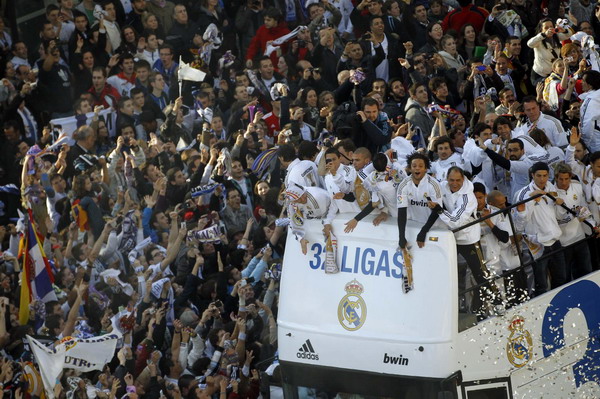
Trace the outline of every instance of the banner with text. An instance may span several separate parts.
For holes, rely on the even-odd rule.
[[[74,369],[79,371],[86,372],[93,370],[100,370],[113,358],[118,340],[123,336],[113,333],[87,339],[68,337],[63,338],[53,349],[45,346],[34,338],[27,336],[28,341],[39,367],[46,392],[49,399],[54,399],[53,391],[56,381],[63,369]]]

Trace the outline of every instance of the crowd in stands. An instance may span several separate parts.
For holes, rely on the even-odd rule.
[[[283,398],[277,355],[277,322],[279,286],[286,239],[306,252],[309,244],[302,220],[322,218],[324,235],[349,236],[359,223],[398,223],[398,249],[413,251],[432,244],[426,240],[430,229],[458,229],[481,217],[494,216],[455,232],[460,271],[460,288],[479,284],[461,310],[483,319],[600,268],[600,249],[594,237],[600,224],[600,57],[595,41],[600,35],[600,5],[590,0],[198,0],[50,0],[35,44],[21,41],[11,21],[0,17],[0,111],[3,132],[0,136],[0,379],[4,398],[40,397],[41,387],[25,383],[25,362],[34,360],[26,336],[33,336],[51,346],[68,336],[84,338],[116,332],[123,334],[113,358],[101,371],[81,372],[65,369],[51,389],[57,398]],[[23,287],[35,279],[24,242],[37,236],[53,281],[49,295],[22,296]],[[346,398],[346,394],[299,388],[300,398]],[[416,241],[408,240],[405,233],[408,222],[421,226]],[[331,220],[344,219],[344,231],[333,231]]]

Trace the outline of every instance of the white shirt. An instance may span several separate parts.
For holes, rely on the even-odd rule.
[[[292,232],[298,240],[305,237],[304,226],[304,219],[323,219],[323,224],[330,224],[337,212],[337,207],[326,190],[318,187],[306,187],[307,200],[305,204],[295,203],[288,204],[288,216],[291,220],[290,225]]]
[[[104,24],[106,31],[109,42],[110,41],[112,49],[112,54],[120,47],[122,39],[119,26],[116,22],[112,22],[104,19]]]
[[[319,181],[316,164],[313,161],[296,159],[290,163],[287,168],[287,173],[285,179],[285,185],[286,187],[293,183],[295,183],[304,187],[317,186]]]
[[[534,126],[539,129],[543,130],[553,146],[566,147],[568,144],[567,134],[564,130],[560,121],[557,119],[548,115],[541,113],[539,119],[534,123],[529,121],[524,125],[520,128],[525,129],[525,134],[527,134]]]
[[[125,96],[130,97],[130,90],[134,88],[135,84],[115,74],[107,78],[106,82],[116,89],[122,97]]]
[[[17,56],[15,56],[9,61],[11,61],[13,65],[15,70],[19,68],[17,67],[21,65],[26,65],[30,67],[31,67],[31,64],[27,60]]]
[[[407,208],[407,219],[425,224],[431,214],[431,210],[428,206],[428,196],[433,201],[441,205],[443,201],[442,190],[440,183],[430,175],[425,175],[417,185],[416,185],[412,177],[405,178],[399,185],[397,189],[397,204],[398,208]]]
[[[383,212],[387,213],[393,217],[397,217],[398,213],[397,191],[400,184],[406,177],[406,174],[399,164],[395,163],[390,166],[385,172],[372,171],[364,182],[365,188],[371,192],[371,201]]]
[[[340,165],[334,177],[330,172],[324,178],[325,187],[330,196],[340,192],[346,194],[353,192],[354,184],[356,177],[356,172],[353,167],[345,165]],[[340,213],[350,212],[355,213],[360,212],[360,208],[356,200],[350,202],[343,199],[332,199],[336,203]]]
[[[152,65],[160,58],[158,49],[156,49],[152,52],[145,49],[140,53],[139,51],[136,55],[140,58],[144,59],[150,63],[150,65]]]
[[[387,58],[388,54],[388,50],[389,42],[386,35],[384,33],[384,39],[380,44],[385,54],[385,58],[376,68],[376,77],[388,81],[389,79],[389,62]],[[371,45],[371,55],[375,56],[376,51],[372,42]]]
[[[434,176],[438,181],[442,182],[446,180],[447,176],[448,169],[454,166],[460,167],[460,168],[469,172],[471,171],[470,164],[465,163],[462,157],[458,152],[454,152],[451,156],[444,160],[439,159],[431,164],[431,171]]]

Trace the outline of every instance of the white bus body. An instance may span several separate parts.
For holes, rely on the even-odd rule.
[[[414,289],[405,295],[402,289],[403,257],[396,252],[398,232],[394,220],[374,228],[369,217],[361,221],[352,234],[343,234],[344,224],[349,218],[339,217],[332,223],[338,239],[337,260],[341,272],[327,275],[324,270],[325,250],[321,221],[307,220],[305,226],[309,243],[307,255],[303,255],[298,241],[288,238],[283,266],[279,307],[279,357],[285,382],[294,386],[311,386],[333,391],[376,396],[413,398],[600,398],[600,272],[596,272],[508,310],[503,316],[490,318],[459,333],[457,256],[453,232],[432,230],[423,249],[414,245],[418,228],[408,223],[407,238],[412,245]]]

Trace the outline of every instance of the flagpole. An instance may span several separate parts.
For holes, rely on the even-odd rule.
[[[179,97],[182,97],[182,88],[183,80],[180,76],[180,71],[182,63],[182,58],[180,55],[180,60],[179,64],[178,73],[179,91]]]

